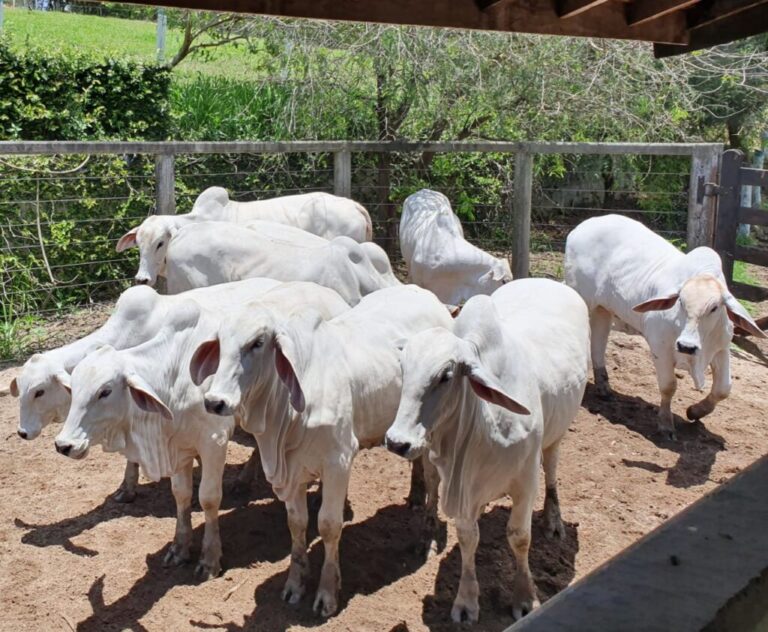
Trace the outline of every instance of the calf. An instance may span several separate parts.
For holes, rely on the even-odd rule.
[[[318,313],[309,312],[283,322],[269,310],[249,312],[222,323],[217,339],[201,346],[190,367],[197,383],[215,371],[215,376],[204,398],[209,409],[226,415],[241,410],[247,421],[243,426],[256,436],[265,473],[277,496],[286,503],[292,542],[291,565],[282,598],[296,604],[305,593],[305,579],[309,567],[306,546],[307,511],[306,494],[308,482],[320,478],[324,490],[317,524],[325,547],[325,558],[313,609],[328,617],[337,610],[341,578],[338,557],[344,505],[353,458],[359,449],[379,445],[395,414],[400,395],[401,375],[398,345],[418,331],[435,326],[452,327],[450,314],[434,295],[413,285],[383,289],[363,298],[355,308],[325,323]],[[424,473],[427,482],[428,528],[436,524],[437,478],[430,467]]]
[[[516,560],[512,607],[517,618],[537,605],[536,591],[528,565],[532,509],[537,493],[539,464],[543,453],[546,493],[544,512],[548,535],[564,536],[556,489],[556,469],[560,442],[579,408],[587,380],[589,339],[587,307],[574,291],[550,280],[518,280],[496,291],[491,297],[479,296],[470,299],[454,322],[454,334],[445,328],[435,328],[413,335],[402,354],[403,374],[402,396],[395,421],[386,436],[388,449],[411,460],[426,451],[438,470],[441,483],[441,508],[455,521],[462,558],[461,580],[451,613],[454,622],[479,620],[479,588],[475,571],[475,553],[479,538],[478,519],[487,503],[508,494],[514,500],[506,533]]]
[[[566,242],[565,269],[566,283],[580,293],[590,310],[591,352],[597,393],[605,397],[610,393],[604,355],[612,320],[617,319],[642,335],[650,347],[661,395],[658,426],[661,432],[674,437],[674,422],[671,410],[671,401],[676,389],[675,368],[688,370],[698,391],[704,389],[706,367],[711,367],[713,379],[710,392],[703,400],[687,408],[687,418],[697,420],[713,411],[717,403],[729,395],[731,387],[729,345],[733,335],[733,322],[755,336],[766,337],[746,311],[727,289],[719,256],[711,248],[699,247],[685,254],[638,222],[617,214],[587,219],[570,233]]]
[[[109,345],[117,349],[129,348],[147,341],[158,332],[166,321],[170,309],[181,301],[191,299],[199,304],[223,307],[232,306],[256,297],[280,283],[270,279],[255,278],[240,282],[195,290],[178,296],[161,296],[149,288],[140,286],[127,289],[119,298],[113,312],[103,326],[81,339],[57,349],[34,355],[25,363],[19,375],[11,382],[10,389],[12,395],[19,398],[20,408],[18,435],[27,440],[36,439],[47,424],[64,421],[70,408],[71,396],[65,385],[69,383],[69,375],[77,364],[88,354],[102,346]],[[132,502],[135,498],[135,490],[138,479],[138,466],[128,461],[123,482],[115,495],[117,502]]]
[[[432,291],[446,304],[459,305],[472,296],[479,294],[490,294],[502,285],[513,279],[509,263],[506,259],[496,258],[466,241],[459,218],[454,214],[447,198],[439,192],[423,189],[409,196],[403,204],[399,233],[401,249],[412,282]]]
[[[386,255],[382,252],[372,263],[371,254],[382,250],[374,244],[362,245],[345,236],[313,245],[306,242],[305,237],[297,240],[287,233],[282,236],[270,235],[225,222],[204,222],[190,225],[179,231],[168,249],[164,271],[169,293],[257,276],[264,276],[283,281],[303,281],[314,282],[336,291],[352,306],[365,295],[378,289],[398,284],[391,272],[386,273]],[[310,235],[315,240],[321,239]]]

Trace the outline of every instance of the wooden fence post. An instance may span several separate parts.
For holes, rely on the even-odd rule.
[[[712,191],[708,191],[705,185],[709,183],[717,185],[720,178],[720,151],[716,148],[708,148],[692,155],[689,185],[688,215],[687,222],[687,245],[689,251],[700,246],[713,246],[717,203],[717,195]]]
[[[351,167],[351,152],[348,150],[341,150],[334,153],[334,194],[343,197],[351,198],[351,178],[352,174]]]
[[[740,172],[744,159],[743,153],[738,150],[729,150],[723,154],[721,164],[720,190],[718,198],[717,217],[715,232],[714,248],[722,258],[724,276],[730,287],[733,280],[734,257],[736,245],[739,209],[741,197],[740,185],[741,181]]]
[[[513,204],[512,269],[514,278],[519,279],[529,277],[529,261],[531,218],[533,167],[533,154],[527,151],[519,151],[515,157],[514,188]]]
[[[175,159],[173,154],[158,154],[155,158],[155,174],[156,186],[155,191],[156,203],[155,214],[170,215],[176,213],[175,200]]]

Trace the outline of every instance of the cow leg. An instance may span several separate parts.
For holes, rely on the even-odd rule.
[[[710,365],[712,370],[713,378],[712,386],[709,394],[701,401],[689,407],[686,412],[688,420],[698,420],[714,411],[714,409],[717,403],[725,399],[729,396],[731,389],[730,362],[729,350],[727,348],[716,353]]]
[[[421,458],[417,458],[411,462],[411,481],[409,495],[407,499],[407,505],[411,508],[419,507],[425,504],[426,497],[425,478],[424,469]]]
[[[674,420],[671,410],[671,401],[676,391],[677,383],[674,371],[674,359],[659,355],[658,357],[654,355],[654,362],[657,374],[658,385],[661,397],[658,418],[658,428],[661,433],[674,440],[675,436]]]
[[[282,599],[291,604],[297,604],[303,596],[305,589],[305,582],[308,571],[309,564],[306,541],[306,533],[308,522],[307,495],[307,484],[301,484],[286,500],[287,519],[292,540],[291,559],[287,581],[282,592]]]
[[[543,451],[543,465],[545,477],[545,499],[544,506],[545,534],[548,539],[553,539],[556,537],[561,540],[564,540],[566,535],[564,525],[561,516],[557,488],[557,467],[559,456],[560,439]]]
[[[423,540],[427,553],[436,553],[438,549],[437,541],[437,536],[439,524],[438,513],[438,502],[439,474],[436,467],[429,460],[426,454],[421,458],[423,465],[423,469],[426,492],[426,499],[423,532]]]
[[[607,310],[599,306],[590,312],[591,343],[591,357],[593,368],[595,385],[598,396],[602,398],[606,397],[610,395],[610,389],[607,370],[605,364],[605,354],[612,321],[612,314]]]
[[[530,612],[539,605],[533,580],[528,563],[528,555],[531,539],[531,523],[533,507],[537,493],[538,481],[538,464],[527,481],[523,480],[519,481],[517,487],[512,495],[513,505],[507,527],[507,538],[514,555],[516,563],[516,570],[513,582],[513,615],[516,620]]]
[[[132,503],[136,497],[136,492],[139,476],[139,465],[126,460],[126,465],[124,474],[124,478],[120,486],[113,495],[113,499],[119,503]]]
[[[239,471],[234,487],[236,492],[244,493],[248,491],[253,482],[258,482],[260,478],[261,468],[260,453],[258,447],[255,446],[249,458]]]
[[[204,580],[217,577],[221,571],[221,561],[222,551],[219,527],[219,512],[222,496],[222,487],[223,475],[226,459],[226,442],[223,447],[217,445],[211,446],[201,454],[202,471],[198,497],[205,516],[205,526],[201,552],[195,574]]]
[[[191,506],[193,491],[193,459],[189,457],[177,470],[171,478],[172,492],[176,501],[177,519],[175,537],[163,561],[165,566],[176,566],[186,562],[190,559],[190,547],[192,539]]]
[[[455,523],[461,554],[461,577],[458,591],[452,607],[451,614],[453,621],[458,623],[466,621],[473,623],[478,621],[479,615],[479,586],[476,575],[475,560],[476,551],[479,541],[479,529],[476,518],[472,519],[456,518]]]
[[[319,586],[313,606],[314,610],[325,617],[332,616],[338,609],[338,594],[341,582],[340,568],[338,558],[339,543],[342,529],[344,505],[349,483],[350,469],[336,466],[323,471],[323,490],[322,503],[318,516],[318,531],[323,541],[325,554]]]

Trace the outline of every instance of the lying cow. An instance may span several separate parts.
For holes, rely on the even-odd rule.
[[[711,248],[701,247],[685,254],[638,222],[617,214],[587,219],[570,233],[566,242],[565,269],[566,283],[578,291],[590,309],[592,360],[596,389],[601,396],[608,396],[609,387],[604,355],[612,320],[616,318],[644,336],[651,350],[661,396],[659,430],[674,437],[674,422],[671,410],[671,401],[676,389],[675,368],[689,371],[697,389],[704,389],[706,368],[711,366],[713,378],[711,391],[703,400],[687,408],[687,418],[697,420],[712,412],[718,402],[728,397],[731,387],[729,347],[732,337],[734,323],[753,335],[766,337],[746,311],[727,289],[719,256]]]
[[[75,459],[85,458],[91,445],[100,444],[106,452],[117,451],[139,464],[144,474],[153,481],[170,476],[177,507],[177,525],[173,543],[165,557],[165,564],[179,565],[189,559],[192,534],[191,516],[192,470],[195,457],[199,457],[202,466],[199,500],[205,514],[205,530],[197,573],[205,579],[217,576],[220,571],[221,546],[218,527],[218,514],[222,493],[222,480],[228,443],[236,421],[230,416],[212,415],[205,410],[202,392],[190,380],[189,367],[192,354],[202,342],[211,338],[221,317],[221,310],[204,310],[193,301],[185,300],[170,308],[163,327],[157,335],[141,345],[120,352],[107,345],[88,355],[76,366],[66,387],[71,390],[72,402],[67,419],[55,442],[57,452]],[[333,291],[315,285],[302,283],[276,287],[275,292],[289,292],[295,302],[327,318],[349,308]]]
[[[479,588],[475,571],[475,553],[479,538],[477,521],[487,503],[508,494],[514,500],[506,532],[517,563],[513,586],[513,611],[517,619],[538,603],[528,563],[532,510],[537,494],[540,461],[543,455],[546,491],[544,513],[548,534],[564,537],[556,487],[556,470],[560,442],[577,412],[587,383],[589,343],[588,312],[580,297],[566,286],[544,279],[515,281],[491,295],[471,298],[454,322],[454,334],[445,328],[435,328],[413,335],[402,354],[403,374],[402,396],[395,421],[385,437],[389,450],[411,459],[427,451],[441,478],[441,508],[455,521],[462,558],[461,580],[451,613],[454,622],[479,620]]]
[[[256,436],[266,477],[278,497],[286,503],[292,540],[291,565],[282,598],[296,604],[304,594],[309,564],[306,545],[307,512],[306,485],[319,477],[323,491],[317,526],[325,547],[325,558],[313,608],[326,617],[336,612],[341,579],[338,554],[344,506],[353,460],[359,449],[380,445],[396,411],[400,395],[401,377],[398,345],[418,331],[435,326],[452,327],[451,315],[433,294],[411,285],[383,289],[364,298],[351,310],[325,323],[317,313],[310,312],[281,323],[270,310],[247,311],[222,323],[216,338],[201,346],[190,365],[194,380],[199,383],[215,371],[215,376],[204,397],[209,410],[226,415],[242,410],[249,420],[243,426]],[[425,469],[428,527],[436,526],[437,479],[431,467]]]
[[[165,275],[169,294],[190,289],[258,276],[262,276],[285,281],[305,281],[314,282],[336,291],[352,306],[364,296],[378,289],[398,284],[391,272],[383,274],[380,270],[385,268],[386,255],[382,252],[372,261],[371,253],[377,253],[382,250],[373,243],[359,244],[346,236],[327,241],[307,233],[295,238],[294,232],[304,232],[290,227],[279,227],[287,230],[282,236],[265,233],[262,223],[254,230],[226,222],[205,222],[189,225],[178,232],[170,245],[161,274]]]
[[[140,264],[136,279],[138,283],[154,285],[161,269],[171,240],[177,231],[190,224],[205,221],[224,221],[245,225],[260,220],[286,225],[326,239],[342,236],[347,236],[359,242],[371,241],[372,233],[372,224],[367,210],[354,201],[324,193],[310,193],[245,203],[230,201],[226,190],[220,187],[210,187],[199,195],[190,213],[177,215],[155,215],[147,217],[140,225],[130,230],[118,240],[116,248],[119,253],[133,246],[140,248]]]
[[[270,279],[255,278],[240,282],[195,290],[178,296],[162,296],[147,287],[134,287],[123,292],[108,320],[99,329],[77,341],[47,352],[33,355],[23,366],[21,372],[10,384],[10,394],[19,398],[20,408],[18,435],[24,439],[31,440],[37,438],[44,427],[53,422],[62,422],[68,414],[71,398],[65,385],[69,383],[69,374],[84,357],[101,346],[110,345],[117,349],[129,348],[145,342],[156,335],[166,321],[170,309],[182,300],[193,300],[199,304],[226,308],[257,297],[280,283]],[[135,498],[138,479],[138,465],[129,461],[126,465],[124,480],[114,497],[119,502],[132,502]],[[249,471],[247,467],[242,476],[248,477]],[[249,462],[252,469],[256,462]]]
[[[506,259],[496,258],[465,240],[459,218],[453,213],[449,200],[440,192],[424,189],[409,196],[403,204],[399,233],[401,251],[408,268],[410,281],[434,292],[445,304],[458,305],[477,294],[490,294],[502,285],[513,279],[509,263]]]

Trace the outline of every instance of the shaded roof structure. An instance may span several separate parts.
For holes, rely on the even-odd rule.
[[[653,42],[656,57],[667,57],[768,32],[768,0],[140,0],[145,4],[202,10],[316,19],[398,24],[570,36],[581,36]]]

